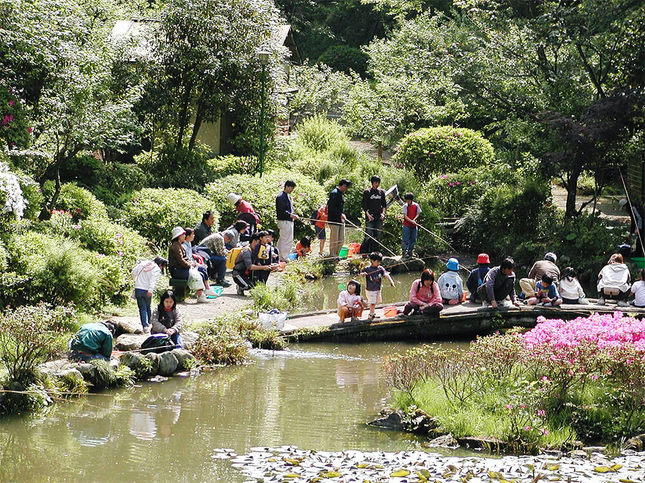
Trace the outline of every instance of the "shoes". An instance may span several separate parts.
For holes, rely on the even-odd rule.
[[[548,302],[543,304],[545,307],[551,307],[552,305],[552,303],[551,302]]]
[[[244,291],[240,285],[236,285],[236,291],[237,295],[244,295]]]
[[[627,302],[620,300],[622,301],[618,301],[617,304],[618,307],[629,307],[629,304]]]
[[[231,286],[231,283],[225,280],[217,280],[215,284],[223,287],[227,287]]]
[[[150,334],[151,330],[151,325],[147,325],[146,327],[143,327],[143,333],[146,334]]]
[[[605,305],[606,301],[605,303],[605,298],[603,297],[599,297],[597,303],[599,305]]]
[[[210,289],[204,291],[204,295],[209,296],[216,296],[216,294],[212,288],[208,288]]]
[[[197,303],[208,303],[208,300],[206,296],[202,293],[197,299]]]
[[[371,321],[375,320],[379,318],[376,314],[371,314],[368,316],[368,320]]]

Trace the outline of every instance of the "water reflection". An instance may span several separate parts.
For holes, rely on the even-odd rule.
[[[380,361],[383,355],[405,350],[410,344],[364,344],[341,346],[325,345],[294,347],[291,354],[272,357],[270,352],[263,352],[252,366],[222,368],[195,378],[173,378],[162,384],[145,383],[138,387],[105,393],[54,406],[48,413],[35,418],[17,418],[4,421],[0,427],[0,449],[2,457],[0,480],[71,480],[110,481],[149,478],[165,481],[237,480],[241,478],[227,462],[213,461],[211,456],[215,448],[233,448],[239,453],[247,452],[251,447],[293,445],[305,449],[337,451],[348,449],[393,451],[420,448],[420,440],[412,435],[384,432],[367,427],[365,423],[379,411],[387,394],[380,377]]]

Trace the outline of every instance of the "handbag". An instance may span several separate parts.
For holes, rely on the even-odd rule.
[[[205,287],[203,280],[199,271],[196,266],[189,269],[188,285],[189,289],[194,290],[203,290]]]

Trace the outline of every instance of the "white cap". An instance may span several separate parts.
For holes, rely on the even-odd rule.
[[[185,234],[185,230],[181,227],[178,226],[173,228],[171,238],[173,240],[177,238],[179,236],[183,234]]]
[[[227,200],[232,204],[235,205],[241,198],[242,197],[238,195],[233,193],[229,193],[227,196]]]

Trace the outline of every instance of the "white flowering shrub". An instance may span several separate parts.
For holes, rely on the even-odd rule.
[[[9,167],[4,163],[0,161],[0,206],[4,198],[4,205],[2,208],[1,213],[11,213],[19,219],[23,216],[26,206],[26,202],[23,196],[18,177],[10,171]]]

